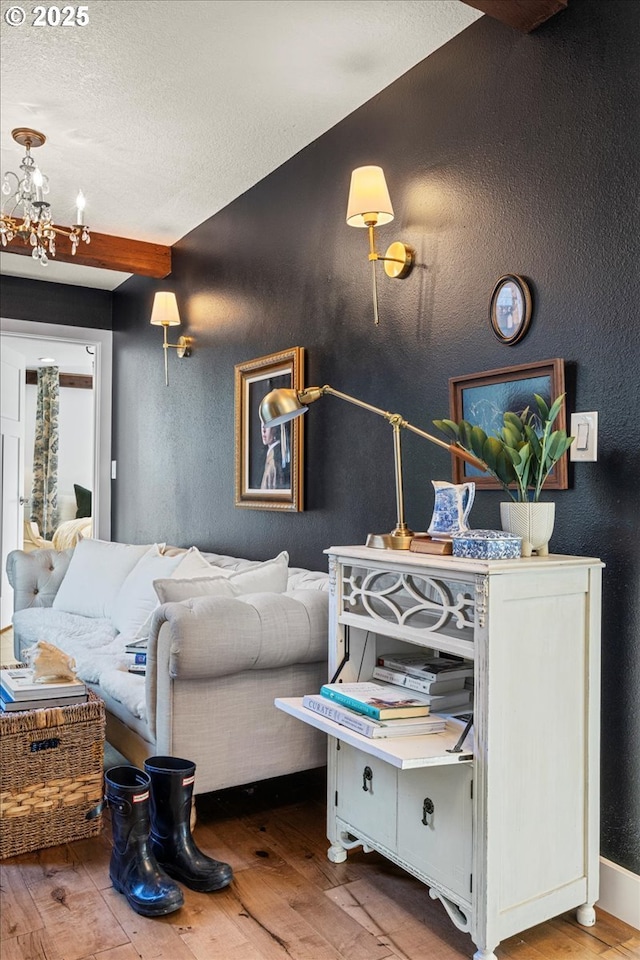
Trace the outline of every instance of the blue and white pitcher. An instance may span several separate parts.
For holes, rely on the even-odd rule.
[[[438,539],[448,539],[453,535],[470,529],[467,523],[469,514],[475,498],[475,482],[469,482],[458,484],[454,484],[444,481],[431,481],[435,491],[435,503],[432,517],[428,532],[431,537]]]

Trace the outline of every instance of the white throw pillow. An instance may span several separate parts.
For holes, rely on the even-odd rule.
[[[158,545],[134,545],[91,539],[83,539],[76,545],[67,570],[52,604],[54,609],[91,618],[110,618],[113,601],[129,573],[145,554],[158,554]]]
[[[196,547],[190,547],[186,554],[180,554],[181,561],[172,575],[174,578],[189,579],[207,577],[229,577],[229,572],[208,562]]]
[[[224,576],[188,578],[181,578],[179,567],[171,579],[159,580],[154,581],[154,588],[161,603],[184,600],[197,596],[220,596],[235,597],[252,593],[284,593],[288,582],[288,553],[284,551],[276,557],[245,570],[237,571]]]
[[[127,576],[113,602],[111,614],[112,625],[124,636],[148,636],[151,615],[159,603],[152,583],[159,577],[170,577],[183,559],[182,555],[172,556],[156,555],[150,554],[141,558]]]
[[[160,603],[177,602],[203,596],[218,596],[230,598],[236,598],[239,594],[236,589],[230,584],[228,579],[223,577],[199,577],[201,578],[177,579],[172,578],[155,580],[153,586]]]

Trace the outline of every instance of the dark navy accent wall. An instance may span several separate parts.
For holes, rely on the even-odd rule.
[[[600,411],[600,461],[571,469],[571,489],[547,495],[558,506],[553,551],[603,557],[602,855],[640,874],[640,528],[637,492],[640,464],[637,418],[640,349],[638,247],[638,171],[640,5],[626,0],[577,0],[529,36],[484,17],[176,245],[169,286],[176,290],[184,325],[171,331],[195,337],[194,356],[182,361],[170,354],[170,387],[164,387],[160,329],[149,325],[153,292],[163,284],[132,278],[114,294],[114,455],[119,465],[114,491],[113,538],[143,542],[157,539],[260,559],[287,548],[293,564],[325,569],[324,547],[363,542],[368,532],[389,530],[395,521],[391,430],[384,421],[331,397],[316,403],[306,416],[305,513],[294,515],[234,509],[234,364],[295,345],[307,348],[306,384],[325,383],[401,414],[420,427],[448,414],[448,377],[559,356],[566,360],[570,410]],[[366,232],[347,227],[344,221],[350,170],[371,161],[384,166],[396,212],[395,222],[379,231],[379,247],[399,238],[417,248],[417,267],[405,282],[379,278],[381,326],[373,327]],[[535,310],[529,334],[513,348],[499,344],[488,327],[487,304],[495,279],[508,271],[530,278]],[[432,479],[451,479],[449,455],[419,437],[403,437],[408,522],[425,530],[433,507]],[[475,527],[499,527],[499,492],[480,492],[470,518]]]
[[[363,542],[368,532],[389,531],[394,521],[392,434],[386,422],[329,396],[314,405],[306,416],[305,513],[294,515],[234,509],[234,364],[299,344],[307,349],[306,384],[329,383],[429,429],[432,418],[448,415],[448,377],[559,356],[566,360],[570,410],[600,411],[600,461],[571,469],[571,489],[551,495],[558,508],[552,550],[604,558],[603,675],[602,854],[640,873],[640,634],[638,484],[640,469],[637,418],[639,379],[638,173],[640,5],[622,0],[582,0],[527,36],[484,17],[177,244],[170,284],[177,294],[186,333],[195,337],[194,356],[182,362],[170,354],[170,387],[164,387],[160,330],[149,325],[154,283],[131,279],[114,296],[116,490],[113,534],[119,539],[166,541],[261,559],[287,548],[293,564],[325,568],[324,547]],[[384,166],[397,219],[379,232],[379,247],[399,238],[417,248],[417,267],[405,282],[379,277],[381,326],[373,327],[366,232],[345,226],[350,170],[370,161]],[[529,334],[513,348],[499,344],[489,329],[486,310],[494,281],[508,271],[529,277],[536,306]],[[451,479],[449,454],[412,435],[403,437],[407,518],[414,529],[426,529],[433,504],[431,479]],[[499,492],[480,492],[470,518],[475,527],[499,527]]]
[[[5,318],[110,330],[112,323],[112,293],[108,291],[65,284],[7,276],[3,276],[0,297],[0,313]]]

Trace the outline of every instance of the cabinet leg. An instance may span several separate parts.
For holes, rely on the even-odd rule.
[[[584,926],[593,926],[596,922],[596,915],[594,907],[592,904],[584,904],[577,908],[576,918],[579,923]]]
[[[495,953],[491,950],[480,949],[473,955],[473,960],[498,960]]]
[[[336,844],[329,847],[327,852],[327,856],[330,862],[337,863],[341,863],[347,861],[347,851],[341,846]]]

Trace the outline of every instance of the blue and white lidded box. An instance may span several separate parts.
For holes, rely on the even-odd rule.
[[[452,536],[452,551],[454,557],[474,559],[520,559],[522,538],[504,531],[473,529]]]

